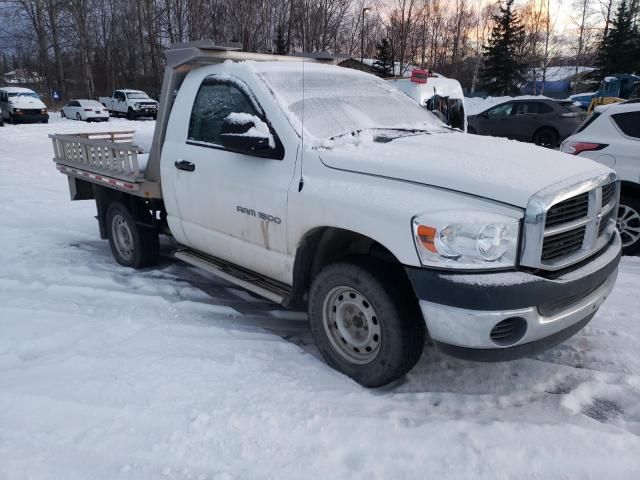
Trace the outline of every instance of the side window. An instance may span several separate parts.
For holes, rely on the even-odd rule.
[[[512,103],[506,103],[493,108],[487,112],[488,117],[492,119],[504,118],[510,115],[512,111],[514,104]]]
[[[74,101],[69,104],[73,107],[80,107],[80,105],[78,101]]]
[[[554,110],[551,106],[546,103],[540,102],[538,102],[534,104],[537,108],[538,109],[532,113],[536,113],[545,114],[550,113]]]
[[[621,131],[627,136],[635,138],[640,139],[640,111],[636,112],[629,112],[616,114],[612,115],[612,119]]]
[[[205,79],[199,90],[195,100],[190,117],[188,137],[189,140],[217,145],[221,145],[220,136],[225,118],[232,113],[246,113],[256,116],[260,116],[243,92],[231,83],[218,81],[214,79]]]

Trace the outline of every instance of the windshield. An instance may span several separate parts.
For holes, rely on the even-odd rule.
[[[274,66],[265,63],[255,66],[260,69],[259,73],[272,89],[277,97],[293,116],[299,127],[303,124],[305,131],[318,139],[324,140],[355,132],[370,129],[415,129],[440,130],[445,126],[431,114],[419,106],[403,93],[377,77],[341,67],[313,64],[304,64],[304,83],[302,70],[299,65],[295,67],[287,67],[280,64]]]
[[[127,93],[127,97],[130,99],[149,99],[148,95],[142,92],[134,92],[132,93]]]
[[[26,97],[39,98],[39,96],[34,92],[9,92],[7,97]]]

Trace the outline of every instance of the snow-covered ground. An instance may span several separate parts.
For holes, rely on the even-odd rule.
[[[0,129],[0,479],[345,479],[640,479],[640,258],[624,258],[615,292],[587,328],[568,342],[538,357],[502,364],[480,364],[449,359],[427,347],[423,358],[402,384],[379,390],[366,390],[329,368],[318,358],[303,314],[286,311],[168,257],[171,243],[165,242],[162,266],[141,272],[120,267],[114,262],[106,242],[99,240],[93,203],[68,201],[66,178],[55,171],[48,133],[136,128],[150,133],[154,122],[117,120],[99,126],[55,118],[49,125],[7,125]]]

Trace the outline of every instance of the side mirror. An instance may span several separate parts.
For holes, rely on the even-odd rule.
[[[224,119],[220,137],[222,146],[241,153],[257,155],[274,148],[275,142],[267,124],[256,116],[245,113],[232,113]]]

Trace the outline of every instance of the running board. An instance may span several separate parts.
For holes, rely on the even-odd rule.
[[[251,271],[215,257],[212,257],[190,249],[181,249],[174,253],[175,257],[187,263],[207,271],[229,282],[246,289],[258,295],[280,304],[284,304],[290,293],[290,287],[282,283],[273,280]]]

